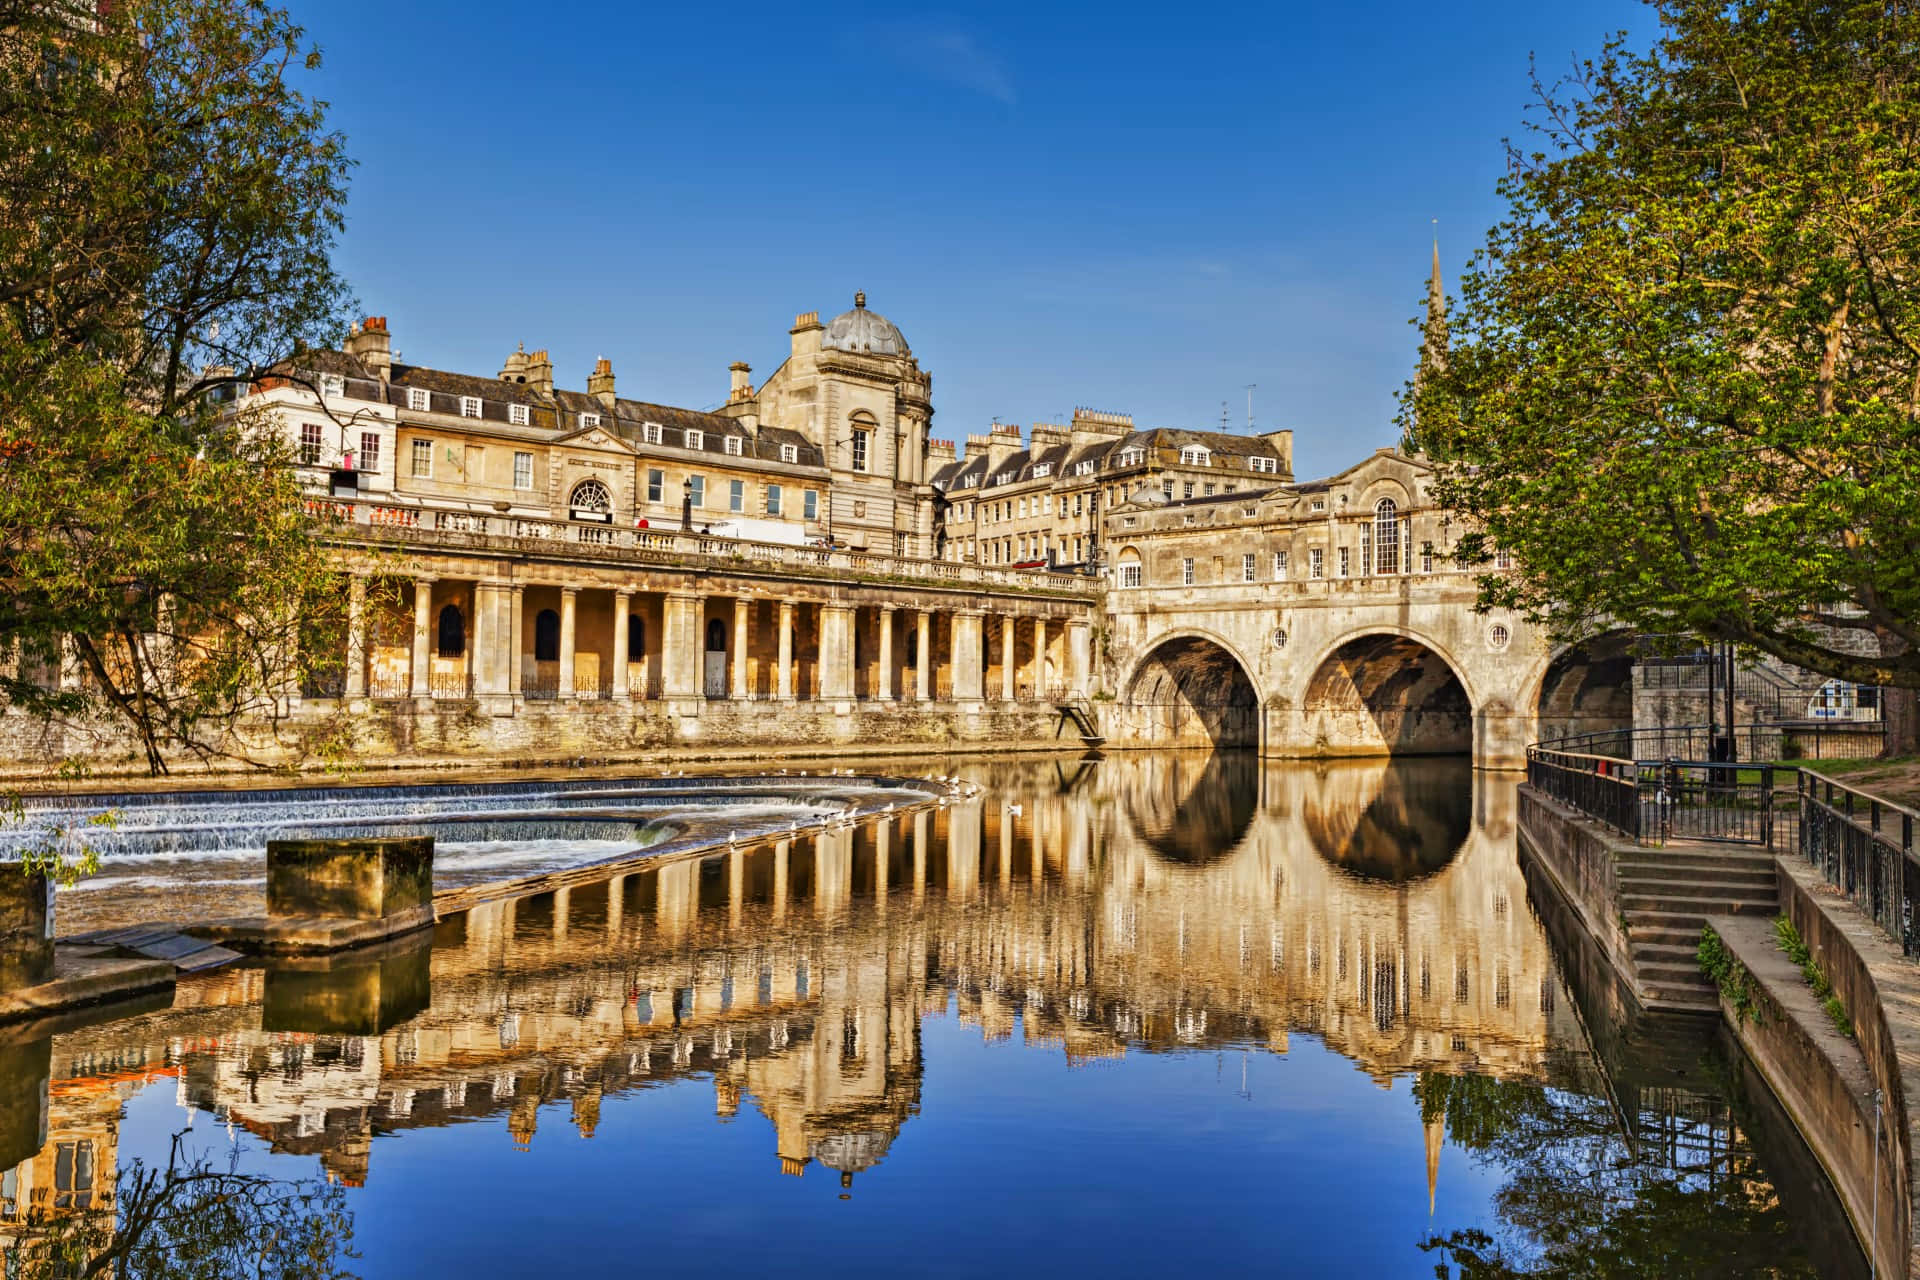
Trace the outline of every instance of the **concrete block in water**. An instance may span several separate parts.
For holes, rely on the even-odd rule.
[[[269,918],[316,918],[381,919],[432,904],[433,837],[335,839],[275,840],[267,842]]]
[[[25,874],[16,867],[0,867],[0,993],[43,983],[52,976],[54,967],[53,926],[51,887],[44,874]]]

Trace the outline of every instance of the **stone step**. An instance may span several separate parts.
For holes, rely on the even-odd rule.
[[[1701,933],[1700,926],[1690,927],[1666,923],[1667,917],[1661,917],[1659,922],[1645,923],[1630,923],[1628,929],[1630,943],[1636,948],[1643,944],[1696,947]]]
[[[1643,993],[1644,1002],[1650,1009],[1660,1012],[1707,1016],[1719,1016],[1718,995],[1709,987],[1700,992],[1689,989],[1674,990],[1660,989],[1649,989]]]
[[[1665,872],[1679,869],[1708,872],[1733,871],[1752,871],[1773,873],[1776,863],[1771,854],[1678,854],[1668,855],[1651,853],[1616,859],[1616,865],[1622,875],[1647,869]]]
[[[1769,870],[1764,872],[1721,872],[1709,876],[1681,871],[1663,874],[1622,875],[1620,881],[1623,892],[1684,892],[1691,889],[1714,892],[1735,891],[1745,894],[1756,893],[1777,896],[1777,881],[1774,873]]]
[[[1712,985],[1700,971],[1696,963],[1657,963],[1636,966],[1637,974],[1642,985],[1669,990],[1676,988],[1692,988],[1711,991]]]
[[[1631,954],[1636,966],[1661,963],[1697,965],[1697,944],[1642,942],[1636,939],[1632,945]]]
[[[1623,894],[1620,899],[1621,908],[1631,924],[1636,913],[1665,914],[1700,923],[1710,914],[1754,914],[1771,913],[1777,910],[1778,904],[1776,895],[1748,895],[1737,893],[1696,893],[1684,894],[1663,892],[1656,894]]]

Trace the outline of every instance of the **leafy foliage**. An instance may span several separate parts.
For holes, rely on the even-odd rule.
[[[1731,640],[1860,683],[1920,687],[1920,293],[1920,9],[1891,1],[1651,0],[1661,30],[1644,53],[1617,39],[1556,83],[1535,78],[1536,104],[1499,189],[1509,210],[1474,258],[1449,316],[1445,360],[1425,360],[1405,415],[1443,467],[1442,499],[1483,524],[1455,549],[1470,564],[1500,545],[1516,554],[1518,571],[1481,580],[1481,603],[1515,608],[1573,638],[1612,624]]]
[[[1834,990],[1830,980],[1814,959],[1809,948],[1788,916],[1782,915],[1774,919],[1775,933],[1782,950],[1801,971],[1811,990],[1836,1030],[1849,1039],[1854,1038],[1854,1029],[1844,1004]]]
[[[292,83],[318,63],[285,13],[253,0],[124,0],[108,6],[59,0],[0,0],[0,148],[8,193],[0,208],[0,534],[0,637],[12,659],[0,677],[0,700],[50,721],[130,730],[151,771],[165,771],[168,751],[249,759],[255,748],[234,732],[248,718],[276,725],[299,671],[301,611],[345,608],[313,546],[283,441],[262,422],[221,413],[219,389],[270,366],[297,378],[297,351],[339,333],[348,299],[329,259],[344,207],[347,159],[322,110]]]
[[[1759,1025],[1766,1025],[1765,1007],[1759,1002],[1759,990],[1751,975],[1711,925],[1703,927],[1697,949],[1697,960],[1702,973],[1711,981],[1733,1009],[1738,1020],[1743,1023],[1751,1019]]]

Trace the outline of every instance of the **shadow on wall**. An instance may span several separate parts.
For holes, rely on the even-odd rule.
[[[1309,683],[1303,706],[1315,741],[1324,754],[1469,754],[1473,745],[1472,707],[1465,689],[1446,660],[1420,642],[1391,633],[1355,637],[1325,658]]]
[[[1226,748],[1258,746],[1257,698],[1249,677],[1232,655],[1215,643],[1195,637],[1175,637],[1155,647],[1137,671],[1119,713],[1131,721],[1132,736],[1146,742]]]
[[[1464,759],[1433,759],[1339,765],[1319,770],[1318,785],[1308,790],[1302,814],[1303,824],[1318,853],[1326,861],[1365,879],[1401,883],[1419,879],[1449,866],[1467,840],[1471,831],[1474,779],[1471,762]]]
[[[1543,679],[1538,704],[1538,738],[1543,741],[1574,735],[1632,728],[1634,715],[1632,635],[1615,631],[1569,648],[1552,660]]]

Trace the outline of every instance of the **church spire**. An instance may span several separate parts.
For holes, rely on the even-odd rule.
[[[1434,1215],[1440,1157],[1444,1139],[1445,1112],[1443,1108],[1435,1110],[1425,1121],[1425,1146],[1427,1185],[1429,1196],[1429,1217]]]
[[[1436,368],[1444,366],[1447,341],[1446,314],[1446,302],[1442,279],[1440,257],[1438,247],[1436,218],[1432,254],[1431,270],[1426,307],[1425,331],[1423,345],[1423,359],[1433,361]]]

